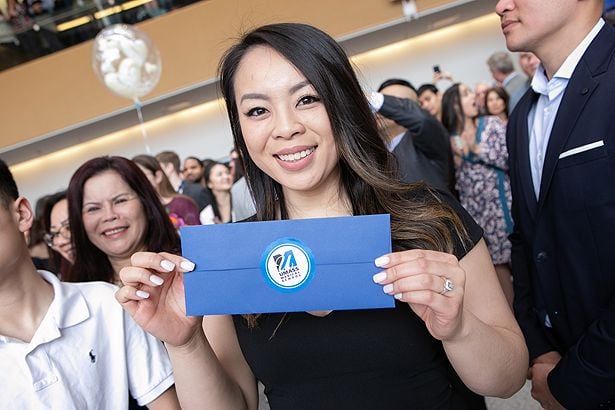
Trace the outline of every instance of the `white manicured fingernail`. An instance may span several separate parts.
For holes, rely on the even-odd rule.
[[[373,281],[376,283],[380,283],[386,279],[386,272],[381,272],[374,275],[373,276]]]
[[[388,264],[390,260],[388,256],[382,256],[374,260],[375,265],[379,267],[383,267],[387,265]]]
[[[165,270],[170,272],[171,271],[175,268],[175,264],[168,260],[163,260],[160,264],[161,267]]]
[[[401,300],[402,298],[402,293],[397,293],[399,294],[395,294],[394,297],[396,299]]]
[[[388,284],[383,287],[383,291],[386,293],[390,293],[393,289],[393,284]]]
[[[180,263],[180,267],[185,271],[193,271],[195,267],[195,265],[193,262],[187,261],[183,261]]]
[[[164,283],[164,280],[160,277],[155,275],[151,275],[149,279],[150,279],[151,282],[157,285],[160,285]]]
[[[137,296],[142,299],[146,299],[149,298],[150,294],[148,292],[140,290],[137,290],[136,293]]]

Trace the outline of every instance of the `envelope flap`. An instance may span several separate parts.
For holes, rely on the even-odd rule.
[[[391,251],[390,240],[383,242],[382,238],[390,238],[390,216],[385,214],[364,216],[257,222],[181,227],[182,255],[196,264],[195,271],[252,269],[259,267],[264,251],[274,242],[282,238],[291,238],[299,240],[312,251],[316,265],[372,263],[375,258]],[[232,258],[221,257],[228,254],[231,249]]]

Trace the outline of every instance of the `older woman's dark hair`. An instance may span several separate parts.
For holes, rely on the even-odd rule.
[[[166,251],[171,252],[179,252],[180,248],[179,238],[152,186],[143,173],[133,162],[123,157],[115,156],[106,156],[92,159],[83,164],[73,175],[70,181],[67,193],[69,208],[69,222],[76,255],[75,262],[72,268],[64,278],[67,281],[101,281],[112,282],[115,274],[107,255],[94,245],[88,238],[83,224],[82,213],[84,189],[85,183],[92,177],[107,171],[115,171],[137,195],[143,207],[147,222],[147,227],[144,236],[144,248],[149,251],[156,252]]]
[[[488,115],[495,115],[489,111],[488,105],[486,102],[488,99],[490,93],[496,93],[504,102],[504,110],[503,112],[508,119],[509,106],[509,102],[510,98],[508,92],[504,88],[499,86],[496,86],[489,89],[485,92],[485,108]]]
[[[442,99],[442,123],[449,132],[450,135],[459,135],[463,131],[463,127],[465,123],[465,114],[461,103],[460,88],[460,83],[455,83],[444,92]]]
[[[276,220],[276,209],[280,209],[283,220],[288,217],[281,186],[259,168],[249,156],[240,125],[234,86],[234,78],[245,54],[257,46],[270,47],[284,57],[302,73],[315,89],[324,104],[330,120],[335,142],[340,158],[341,184],[340,191],[347,191],[354,215],[390,213],[395,249],[423,248],[452,251],[451,227],[464,232],[459,220],[455,213],[424,188],[408,193],[411,186],[402,184],[392,179],[396,172],[393,158],[379,136],[375,118],[346,55],[336,41],[322,31],[308,25],[288,23],[263,26],[247,34],[225,54],[219,66],[220,81],[236,146],[244,162],[247,180],[256,204],[256,220]],[[408,196],[413,198],[412,203],[407,200]]]

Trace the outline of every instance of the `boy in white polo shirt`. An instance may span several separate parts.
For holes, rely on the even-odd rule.
[[[79,283],[62,283],[52,274],[43,271],[37,272],[31,261],[24,235],[32,223],[32,209],[27,199],[20,197],[14,180],[6,164],[0,159],[0,394],[2,405],[8,408],[117,409],[128,408],[129,394],[141,405],[146,405],[151,409],[178,409],[179,405],[175,391],[171,367],[166,351],[161,342],[145,332],[126,314],[114,298],[115,286],[101,282]]]

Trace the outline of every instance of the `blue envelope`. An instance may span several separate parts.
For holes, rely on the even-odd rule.
[[[374,265],[374,259],[391,251],[390,215],[365,216],[240,223],[181,227],[182,255],[196,264],[195,270],[184,275],[187,315],[242,314],[323,310],[338,310],[394,307],[394,299],[383,292],[382,286],[374,283],[371,277],[381,270]]]

